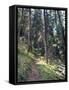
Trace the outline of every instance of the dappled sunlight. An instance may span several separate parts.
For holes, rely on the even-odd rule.
[[[54,10],[42,9],[22,8],[18,8],[18,40],[18,46],[17,44],[18,50],[18,81],[25,81],[44,80],[58,80],[65,79],[65,47],[65,40],[64,40],[66,32],[65,26],[64,21],[65,23],[65,12],[64,10],[62,14],[62,10]]]
[[[59,79],[53,70],[48,68],[48,66],[43,65],[39,64],[38,66],[37,64],[37,69],[39,70],[41,77],[43,80],[58,80]]]
[[[53,69],[57,68],[57,65],[48,63],[46,63],[46,59],[45,61],[44,57],[40,57],[39,59],[38,57],[36,64],[45,65],[47,68],[55,70]]]
[[[36,64],[39,64],[46,65],[46,62],[43,60],[39,58],[38,57]]]
[[[65,77],[62,77],[62,73],[60,71],[59,73],[58,66],[59,65],[54,64],[56,63],[52,64],[48,64],[45,62],[46,61],[39,58],[38,59],[37,63],[36,61],[37,68],[39,71],[42,78],[48,80],[54,80],[63,79]]]
[[[39,56],[35,57],[37,56],[33,54],[35,53],[29,52],[27,51],[26,46],[23,46],[23,44],[19,47],[18,48],[18,54],[19,52],[18,57],[18,76],[19,80],[26,80],[28,76],[29,71],[32,71],[32,65],[36,64],[35,65],[37,66],[35,66],[37,70],[37,71],[35,69],[36,73],[38,71],[39,75],[38,75],[40,78],[40,80],[57,80],[65,78],[63,76],[62,78],[62,73],[58,71],[58,65],[54,63],[50,64],[51,63],[46,63],[46,61],[44,57],[45,56]],[[49,61],[51,61],[50,58]],[[34,73],[33,71],[32,73]],[[33,77],[32,75],[31,77]],[[29,77],[30,79],[30,76]]]

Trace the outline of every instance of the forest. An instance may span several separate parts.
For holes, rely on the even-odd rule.
[[[64,80],[65,78],[65,37],[66,33],[65,28],[65,12],[64,10],[60,10],[44,9],[25,8],[18,8],[18,14],[17,12],[18,20],[18,52],[18,82],[31,81],[48,80]]]

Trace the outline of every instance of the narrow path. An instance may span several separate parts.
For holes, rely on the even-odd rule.
[[[39,73],[36,67],[36,64],[33,64],[31,69],[32,70],[28,72],[28,79],[26,80],[31,81],[36,81],[40,79]]]

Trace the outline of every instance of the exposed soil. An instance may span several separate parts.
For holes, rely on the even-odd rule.
[[[33,64],[30,72],[28,72],[28,79],[26,80],[31,81],[36,81],[40,79],[39,73],[37,69],[35,64]]]

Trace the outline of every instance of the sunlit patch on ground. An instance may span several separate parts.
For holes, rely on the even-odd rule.
[[[27,52],[27,45],[23,44],[25,43],[20,43],[22,44],[19,44],[18,51],[18,81],[25,81],[32,80],[30,81],[35,80],[55,80],[64,79],[65,77],[64,73],[63,75],[61,70],[60,72],[58,67],[59,67],[57,64],[53,63],[50,64],[49,61],[47,64],[45,58],[43,56],[39,56],[35,57],[37,56],[33,54],[35,53],[29,52]]]
[[[51,80],[55,80],[64,79],[63,75],[62,77],[62,72],[59,72],[58,67],[58,65],[52,64],[51,65],[46,63],[47,62],[43,59],[45,58],[39,58],[37,60],[39,61],[36,62],[37,66],[37,67],[39,71],[42,78],[42,79]]]

